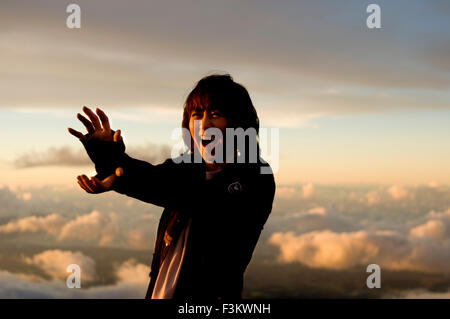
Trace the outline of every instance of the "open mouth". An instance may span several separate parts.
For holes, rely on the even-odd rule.
[[[209,137],[206,136],[202,137],[201,142],[202,140],[202,145],[205,147],[211,142],[215,140],[215,136],[214,135]]]

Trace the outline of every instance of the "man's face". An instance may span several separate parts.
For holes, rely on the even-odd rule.
[[[221,112],[215,109],[206,110],[203,108],[198,107],[190,114],[189,129],[194,142],[195,146],[203,158],[207,162],[211,162],[216,149],[225,149],[224,145],[224,141],[227,124],[227,120]],[[210,128],[215,128],[221,131],[221,137],[204,133]],[[213,143],[210,147],[206,148],[209,143]],[[214,135],[214,131],[211,130],[207,132],[212,132]],[[210,155],[211,148],[213,148],[211,153]]]

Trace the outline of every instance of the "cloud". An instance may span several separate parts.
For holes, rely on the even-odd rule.
[[[363,24],[361,5],[355,1],[345,13],[338,3],[319,3],[306,5],[301,2],[286,3],[282,6],[246,4],[236,1],[223,3],[202,1],[194,5],[182,2],[172,3],[141,3],[130,8],[116,1],[82,2],[81,6],[96,23],[86,26],[90,32],[80,32],[68,38],[59,18],[59,12],[63,7],[48,0],[41,7],[30,3],[5,4],[0,16],[5,29],[0,38],[0,45],[5,72],[12,75],[0,83],[5,89],[1,107],[78,106],[81,99],[93,105],[107,105],[112,107],[161,105],[174,109],[181,106],[188,89],[201,77],[212,70],[228,70],[249,87],[256,100],[290,112],[275,119],[276,123],[288,126],[304,126],[304,117],[317,113],[335,113],[389,111],[408,108],[448,108],[448,97],[445,93],[449,86],[447,55],[448,45],[442,44],[447,37],[445,33],[433,31],[410,20],[411,9],[420,12],[424,21],[437,25],[436,30],[448,30],[448,19],[441,11],[428,4],[408,4],[408,10],[404,10],[405,2],[385,2],[386,11],[396,17],[386,16],[386,21],[400,21],[395,32],[369,35],[364,28],[354,28],[355,22]],[[316,18],[340,11],[325,21]],[[112,8],[106,17],[103,9],[106,4]],[[33,23],[33,30],[25,27]]]
[[[150,271],[149,267],[141,263],[137,263],[135,259],[131,259],[124,262],[117,268],[116,272],[119,282],[141,286],[146,283],[149,277],[149,271]]]
[[[433,218],[450,218],[450,208],[446,210],[441,212],[438,212],[434,210],[431,210],[428,215]]]
[[[411,236],[417,237],[420,238],[429,237],[437,240],[445,238],[446,228],[445,224],[442,221],[438,220],[430,220],[426,222],[426,223],[413,228],[410,231]]]
[[[280,249],[279,261],[287,263],[299,262],[313,268],[320,268],[341,270],[372,263],[379,264],[382,269],[419,271],[435,273],[444,272],[449,272],[450,266],[450,238],[445,232],[445,227],[442,222],[433,220],[411,229],[405,233],[393,230],[362,230],[350,232],[334,232],[329,230],[313,231],[297,235],[293,231],[283,232],[274,232],[269,239],[269,243]]]
[[[52,241],[56,246],[63,242],[75,242],[80,245],[81,242],[103,246],[129,247],[135,249],[149,249],[153,247],[156,227],[160,213],[160,209],[134,199],[125,199],[122,195],[111,192],[95,197],[87,195],[81,191],[61,189],[47,186],[49,187],[25,188],[12,191],[8,188],[0,188],[0,234],[5,235],[4,239],[14,238],[18,240],[39,240]],[[79,214],[80,211],[85,211],[94,206],[100,208],[85,214]],[[30,199],[24,200],[22,194],[30,194]],[[61,212],[42,215],[51,211]],[[25,233],[31,234],[26,236],[16,236]],[[115,214],[116,210],[122,214]]]
[[[276,197],[286,199],[291,199],[296,198],[298,197],[297,190],[293,187],[280,186],[276,188]]]
[[[154,239],[151,232],[147,231],[142,231],[133,229],[133,230],[128,231],[126,235],[126,242],[128,246],[129,247],[137,249],[146,249],[153,248],[153,242],[152,240]]]
[[[7,186],[2,186],[4,187],[0,187],[0,203],[2,203],[0,206],[0,216],[3,215],[14,214],[15,216],[29,210],[29,201],[25,201],[22,197],[21,193],[15,190],[14,190]]]
[[[16,220],[0,226],[0,233],[6,233],[4,234],[19,232],[34,232],[43,231],[53,235],[56,235],[64,224],[66,219],[57,214],[51,214],[43,217],[31,216]]]
[[[36,266],[42,269],[42,270],[53,278],[59,279],[65,281],[70,273],[67,272],[67,267],[71,264],[77,264],[81,270],[81,277],[82,281],[92,281],[95,277],[95,262],[91,257],[87,256],[80,252],[65,251],[56,249],[54,250],[47,250],[30,258],[26,256],[25,261],[28,264]]]
[[[119,227],[116,214],[112,213],[108,214],[103,214],[95,210],[88,214],[79,216],[75,219],[70,221],[63,226],[58,236],[58,240],[68,240],[72,239],[92,241],[98,241],[100,246],[111,244],[119,231]]]
[[[392,197],[393,199],[397,199],[410,198],[412,195],[407,192],[402,186],[394,185],[387,190],[387,191]]]
[[[365,196],[366,196],[367,201],[369,205],[373,205],[378,203],[380,201],[380,197],[377,191],[369,191],[371,192],[367,192]]]
[[[369,264],[371,259],[377,255],[378,249],[375,244],[369,242],[367,234],[363,231],[354,233],[345,233],[339,234],[327,230],[319,232],[312,232],[298,236],[295,236],[293,232],[282,233],[276,232],[270,237],[269,242],[274,245],[279,246],[281,253],[280,259],[284,262],[289,262],[298,261],[312,268],[344,269],[359,263]]]
[[[75,152],[65,145],[64,147],[51,147],[47,150],[43,152],[37,152],[33,151],[29,153],[20,155],[15,159],[13,163],[16,168],[27,168],[31,167],[59,165],[68,166],[83,166],[88,165],[91,163],[86,153],[82,151]]]
[[[76,151],[67,146],[61,147],[51,147],[45,151],[41,152],[36,152],[34,151],[20,155],[13,162],[14,168],[26,168],[46,166],[84,166],[93,165],[85,150],[83,149]],[[127,154],[136,158],[153,163],[159,162],[170,157],[170,147],[166,145],[157,145],[152,143],[148,143],[141,146],[132,146],[127,149]]]
[[[3,298],[35,298],[39,299],[54,298],[71,298],[78,299],[82,298],[93,299],[103,298],[112,299],[134,298],[143,299],[149,282],[149,267],[134,260],[130,259],[117,266],[115,270],[117,281],[115,284],[100,286],[95,286],[87,288],[83,287],[83,269],[82,273],[81,289],[70,289],[66,287],[65,279],[59,278],[55,278],[51,280],[44,280],[36,281],[22,274],[13,274],[9,272],[0,270],[0,295]],[[71,258],[58,260],[62,267]]]
[[[318,215],[322,216],[326,215],[326,209],[324,207],[318,206],[319,207],[315,207],[308,210],[308,214],[313,215]]]
[[[26,201],[31,199],[32,198],[32,194],[30,192],[26,192],[22,194],[21,197],[22,199]]]
[[[315,188],[313,184],[311,183],[309,183],[302,186],[303,196],[305,199],[313,196],[315,192]]]
[[[430,181],[428,184],[429,187],[432,188],[436,188],[440,185],[435,181]]]
[[[443,185],[432,189],[425,184],[407,188],[408,193],[415,195],[411,200],[395,200],[386,190],[392,185],[362,185],[358,186],[314,185],[315,194],[306,201],[303,197],[302,184],[287,186],[287,193],[297,194],[291,198],[277,197],[273,211],[266,225],[253,258],[253,270],[265,269],[254,276],[263,292],[271,291],[267,279],[261,280],[261,274],[271,271],[275,285],[282,273],[294,273],[296,278],[305,282],[312,280],[319,283],[322,296],[332,296],[336,289],[341,289],[342,296],[352,294],[352,288],[345,284],[348,280],[360,286],[359,275],[369,263],[379,263],[387,280],[389,272],[393,278],[392,288],[403,290],[424,287],[431,290],[444,289],[449,267],[449,250],[450,187]],[[69,291],[62,279],[43,280],[43,269],[31,263],[17,268],[15,264],[16,257],[6,254],[0,257],[4,261],[0,267],[16,272],[23,270],[28,274],[40,276],[38,282],[29,275],[0,272],[0,296],[5,297],[14,295],[27,298],[32,296],[72,298],[87,298],[91,296],[120,298],[131,296],[143,299],[149,272],[140,271],[145,281],[140,285],[120,283],[118,271],[122,261],[132,257],[145,261],[154,245],[155,232],[161,209],[114,193],[91,196],[73,191],[47,187],[22,189],[12,192],[7,189],[0,189],[0,199],[2,205],[15,213],[16,209],[9,203],[17,203],[31,209],[25,211],[30,214],[58,211],[63,221],[59,231],[54,231],[52,237],[47,235],[46,226],[39,226],[40,231],[32,232],[29,227],[17,227],[19,218],[12,220],[1,215],[3,226],[9,224],[16,233],[22,230],[33,235],[8,236],[2,235],[2,246],[9,249],[16,244],[11,251],[20,258],[21,253],[32,259],[36,253],[30,254],[28,243],[45,243],[66,252],[67,245],[84,247],[89,246],[89,256],[95,259],[97,268],[102,270],[120,260],[114,271],[108,270],[107,283],[117,278],[117,283],[113,285],[83,288],[77,292]],[[62,241],[57,241],[62,228],[70,222],[79,221],[78,217],[92,215],[92,206],[100,213],[98,220],[117,224],[119,228],[111,244],[114,248],[96,247],[103,236],[70,236]],[[287,282],[281,292],[287,296],[294,291],[302,291],[287,275]],[[437,221],[445,226],[446,233],[436,236],[429,221]],[[376,204],[368,205],[365,195],[371,191],[377,192],[381,198]],[[343,278],[323,285],[324,274],[331,274],[328,278],[335,276]],[[282,234],[277,244],[266,241],[275,233]],[[28,192],[32,194],[30,201],[24,201],[18,195]],[[89,222],[85,227],[98,231],[98,222],[93,222],[94,228]],[[112,211],[118,212],[115,221],[109,217]],[[49,216],[39,216],[40,222],[33,222],[38,225]],[[312,262],[306,267],[301,265],[308,260]],[[420,236],[414,228],[420,229],[424,235]],[[277,255],[282,264],[275,262]],[[93,285],[104,281],[97,279]],[[284,235],[292,232],[292,238]],[[133,249],[144,249],[149,251],[137,251]],[[94,249],[102,254],[90,252]],[[96,220],[90,216],[86,220]],[[377,253],[372,256],[374,247]],[[361,296],[367,296],[363,290]],[[73,228],[71,234],[77,229]]]
[[[94,210],[90,214],[80,215],[70,221],[58,214],[51,214],[43,217],[31,216],[12,221],[0,226],[0,233],[8,234],[12,233],[41,232],[46,232],[55,236],[59,241],[68,240],[95,241],[101,246],[107,245],[111,244],[119,233],[119,223],[116,213],[104,214]]]
[[[422,289],[416,289],[418,290],[414,290],[402,293],[399,297],[401,298],[408,299],[450,299],[450,291],[444,292],[435,292],[429,291]]]

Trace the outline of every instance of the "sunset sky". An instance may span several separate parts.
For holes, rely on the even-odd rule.
[[[246,275],[245,296],[269,297],[408,297],[450,297],[450,0],[244,1],[174,0],[156,1],[89,0],[61,1],[1,0],[0,9],[0,298],[33,297],[92,298],[97,297],[142,298],[146,288],[156,229],[162,209],[112,192],[92,196],[79,189],[75,176],[96,173],[80,142],[66,131],[70,127],[85,132],[76,115],[83,105],[102,108],[108,114],[113,129],[121,129],[129,155],[156,164],[169,157],[173,145],[172,132],[181,126],[183,100],[201,77],[214,73],[228,73],[247,88],[257,110],[262,128],[279,128],[279,168],[275,175],[277,188],[273,209]],[[86,289],[77,291],[65,288],[66,264],[80,263],[86,271]],[[374,262],[383,268],[383,289],[369,291],[365,288],[366,266]],[[81,6],[81,29],[66,28],[66,6],[73,2]],[[367,7],[371,2],[381,5],[381,29],[366,28]]]
[[[188,92],[202,76],[215,72],[228,72],[248,89],[261,119],[261,127],[280,127],[280,157],[277,181],[284,184],[307,182],[321,183],[448,184],[450,179],[450,124],[450,18],[450,5],[445,1],[378,1],[382,9],[382,29],[370,30],[365,26],[367,1],[347,1],[344,7],[336,1],[288,1],[276,4],[268,1],[224,2],[198,1],[163,2],[137,1],[131,4],[120,1],[80,1],[82,25],[78,30],[66,28],[66,3],[57,1],[1,1],[0,54],[1,60],[0,95],[1,143],[0,156],[3,185],[40,185],[48,183],[76,186],[75,175],[91,172],[91,166],[71,166],[62,158],[51,161],[55,153],[49,148],[65,148],[78,153],[82,145],[66,132],[68,126],[84,129],[74,117],[83,105],[102,107],[110,117],[114,128],[121,128],[128,147],[141,147],[147,143],[172,146],[171,131],[180,126],[183,102]],[[44,157],[54,165],[23,168],[16,162],[25,156]]]

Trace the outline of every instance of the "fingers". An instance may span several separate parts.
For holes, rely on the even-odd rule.
[[[99,186],[94,184],[86,175],[82,175],[77,177],[79,185],[88,192],[91,193],[98,193],[104,191]]]
[[[84,105],[83,110],[89,118],[90,119],[95,130],[102,130],[99,119],[95,113],[90,109]]]
[[[113,141],[116,142],[120,141],[121,140],[122,140],[121,134],[121,130],[117,130],[114,135],[113,137]]]
[[[86,138],[82,133],[71,128],[68,128],[69,133],[74,136],[80,139],[81,140],[85,140]]]
[[[105,113],[100,109],[98,108],[96,108],[96,112],[100,119],[103,126],[103,130],[107,132],[111,132],[109,120]]]
[[[77,177],[77,179],[79,186],[87,192],[92,194],[96,194],[104,192],[110,189],[114,183],[116,179],[116,175],[115,174],[111,174],[111,175],[102,180],[100,180],[96,177],[94,176],[89,179],[86,175],[81,175]]]
[[[77,180],[78,183],[80,187],[86,191],[86,192],[91,193],[93,193],[79,180]]]
[[[111,130],[109,120],[105,113],[101,109],[97,108],[96,109],[97,116],[91,109],[83,105],[83,110],[89,118],[88,119],[79,113],[77,113],[77,117],[83,124],[87,128],[88,134],[92,134],[98,131],[102,131],[108,133],[104,136],[110,136]],[[80,132],[76,131],[72,129],[69,129],[69,132],[73,135],[81,139],[85,139]],[[119,132],[118,138],[120,138],[120,134]]]
[[[80,187],[86,191],[86,192],[91,193],[93,192],[81,181],[80,176],[78,176],[77,179],[77,181]]]
[[[90,121],[82,115],[79,113],[77,113],[77,117],[83,124],[86,128],[89,134],[93,133],[95,131],[94,127]]]
[[[84,189],[88,192],[91,193],[95,193],[93,186],[90,181],[88,177],[85,175],[80,175],[82,176],[78,176],[77,178],[80,185]]]

